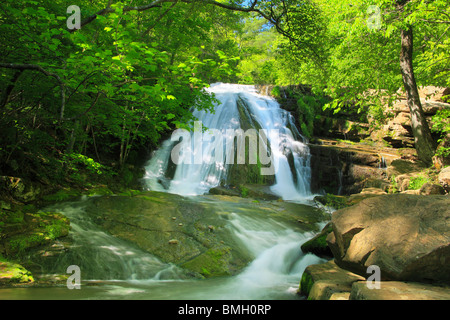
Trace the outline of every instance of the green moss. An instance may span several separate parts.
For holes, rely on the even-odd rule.
[[[16,224],[23,223],[24,221],[24,215],[22,211],[9,211],[11,212],[7,212],[6,215],[5,223],[12,224]]]
[[[23,226],[24,230],[22,233],[13,235],[5,239],[5,245],[9,254],[15,255],[24,253],[29,248],[45,244],[68,234],[70,226],[69,220],[61,214],[52,212],[38,212],[33,214],[27,214],[26,220]]]
[[[230,249],[229,247],[222,247],[218,248],[213,248],[208,250],[202,254],[187,262],[182,265],[185,268],[198,273],[207,278],[211,277],[231,275],[229,268],[229,262],[231,258]]]
[[[321,232],[311,239],[303,244],[301,247],[301,250],[306,253],[310,252],[320,256],[322,255],[327,256],[332,256],[332,253],[330,249],[326,240],[328,235],[333,231],[331,223],[329,223]]]
[[[139,190],[128,189],[124,191],[118,194],[118,195],[123,196],[134,196],[138,195],[142,193],[140,190]]]
[[[0,260],[0,284],[21,283],[26,283],[34,281],[32,274],[22,266],[18,264],[9,262],[4,260]]]
[[[80,196],[81,195],[78,191],[70,189],[62,189],[57,192],[53,194],[49,195],[43,196],[43,200],[53,202],[58,202],[70,200]]]
[[[315,196],[314,200],[323,204],[323,205],[331,207],[335,209],[341,209],[349,206],[349,205],[347,197],[334,195],[332,194],[327,193],[326,195],[322,196]]]
[[[108,188],[106,187],[94,187],[88,191],[88,195],[91,196],[97,195],[102,196],[115,194]]]
[[[248,193],[249,189],[248,188],[244,186],[240,186],[240,188],[241,196],[245,198],[248,197]]]
[[[309,273],[305,272],[302,275],[302,277],[300,282],[299,289],[300,293],[306,296],[309,296],[309,294],[314,283],[313,279]]]

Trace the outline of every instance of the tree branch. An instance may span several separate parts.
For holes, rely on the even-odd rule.
[[[33,64],[24,64],[4,63],[0,63],[0,68],[6,68],[20,70],[33,70],[38,71],[42,73],[47,76],[55,78],[57,80],[60,87],[61,96],[61,100],[60,119],[59,118],[60,124],[62,121],[64,116],[65,102],[65,87],[59,75],[48,71],[41,67],[41,66]]]
[[[270,17],[266,15],[256,7],[258,0],[253,1],[250,7],[242,7],[234,5],[231,5],[215,1],[216,0],[204,0],[200,1],[196,0],[182,0],[180,1],[186,3],[191,3],[200,2],[207,5],[214,5],[226,9],[234,11],[247,12],[255,12],[259,14],[265,18],[270,21]],[[180,0],[156,0],[148,4],[140,6],[126,6],[123,8],[123,12],[136,11],[145,11],[152,8],[159,7],[164,3],[176,3]],[[116,11],[109,6],[88,17],[81,22],[81,27],[85,26],[95,20],[98,16],[102,15],[103,16]],[[74,32],[78,29],[71,29],[70,32]]]
[[[103,92],[97,92],[97,94],[95,98],[91,104],[83,113],[79,114],[78,115],[71,118],[64,119],[64,120],[69,121],[71,121],[76,120],[85,115],[96,105],[101,94],[103,94]]]

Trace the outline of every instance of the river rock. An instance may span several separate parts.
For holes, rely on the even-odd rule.
[[[420,188],[419,193],[421,195],[443,195],[445,194],[445,190],[444,189],[441,185],[433,183],[426,183]]]
[[[307,267],[302,275],[300,286],[300,293],[307,296],[309,300],[329,300],[334,294],[345,294],[347,299],[351,291],[352,284],[357,281],[365,280],[364,277],[343,269],[336,265],[333,259],[325,263],[312,265]]]
[[[301,246],[301,250],[305,253],[312,253],[318,256],[332,257],[332,253],[327,244],[326,239],[329,233],[332,232],[332,227],[330,222],[322,229],[323,230],[311,239],[306,242]]]
[[[132,242],[145,251],[154,255],[164,262],[175,264],[192,272],[194,276],[210,277],[232,275],[237,273],[255,258],[242,242],[235,235],[228,222],[231,213],[251,215],[263,215],[268,218],[276,215],[277,221],[284,221],[300,231],[313,231],[316,227],[312,224],[327,218],[320,210],[300,204],[278,201],[263,202],[235,197],[214,195],[192,198],[161,192],[148,191],[132,196],[108,196],[92,198],[89,202],[86,212],[97,224],[116,237]],[[298,224],[298,219],[302,219],[306,223]]]
[[[327,241],[338,266],[364,276],[369,265],[379,265],[382,279],[395,280],[426,281],[433,280],[450,282],[450,198],[446,196],[421,196],[400,194],[375,197],[366,199],[354,206],[336,211],[332,217],[333,232],[328,236]]]
[[[435,285],[420,283],[393,281],[384,281],[380,282],[380,289],[369,289],[366,282],[359,281],[354,283],[353,284],[349,299],[352,300],[450,300],[450,287],[443,285],[439,286]]]

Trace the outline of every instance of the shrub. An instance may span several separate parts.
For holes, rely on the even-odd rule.
[[[413,177],[410,179],[408,189],[411,190],[417,190],[421,188],[425,183],[430,182],[429,178],[422,176],[416,176],[418,177]]]

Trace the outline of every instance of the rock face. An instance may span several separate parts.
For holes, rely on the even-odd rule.
[[[403,93],[399,100],[395,102],[392,107],[385,107],[385,113],[394,115],[380,130],[373,131],[370,136],[374,141],[382,139],[395,148],[410,148],[414,147],[414,139],[411,126],[410,113],[409,106],[408,108],[406,97]],[[431,124],[433,116],[440,110],[450,109],[450,105],[449,100],[443,98],[450,92],[449,88],[430,87],[419,87],[419,93],[423,110],[428,123]]]
[[[328,193],[337,194],[355,194],[360,192],[365,188],[375,187],[382,189],[387,189],[389,185],[386,167],[396,159],[401,157],[396,154],[389,154],[390,150],[380,148],[365,146],[354,146],[336,142],[329,140],[323,140],[321,145],[313,144],[309,144],[311,155],[311,187],[313,192],[319,192],[323,190]]]
[[[235,235],[233,229],[229,227],[228,221],[231,213],[253,215],[262,215],[267,218],[276,216],[277,221],[284,221],[301,230],[308,231],[315,228],[313,222],[318,222],[325,218],[322,212],[300,204],[274,201],[264,202],[256,202],[250,199],[217,195],[202,196],[202,201],[172,194],[150,191],[141,193],[135,196],[106,196],[93,199],[86,211],[94,220],[99,225],[113,235],[122,239],[132,242],[145,251],[151,253],[167,263],[172,263],[191,271],[194,276],[199,275],[205,277],[223,276],[235,274],[254,259],[253,255]]]
[[[379,266],[381,271],[381,278],[385,280],[438,281],[450,282],[450,198],[446,196],[421,196],[401,194],[368,198],[351,207],[340,210],[334,213],[332,219],[333,232],[328,236],[327,241],[338,266],[364,276],[368,266],[373,265]]]

